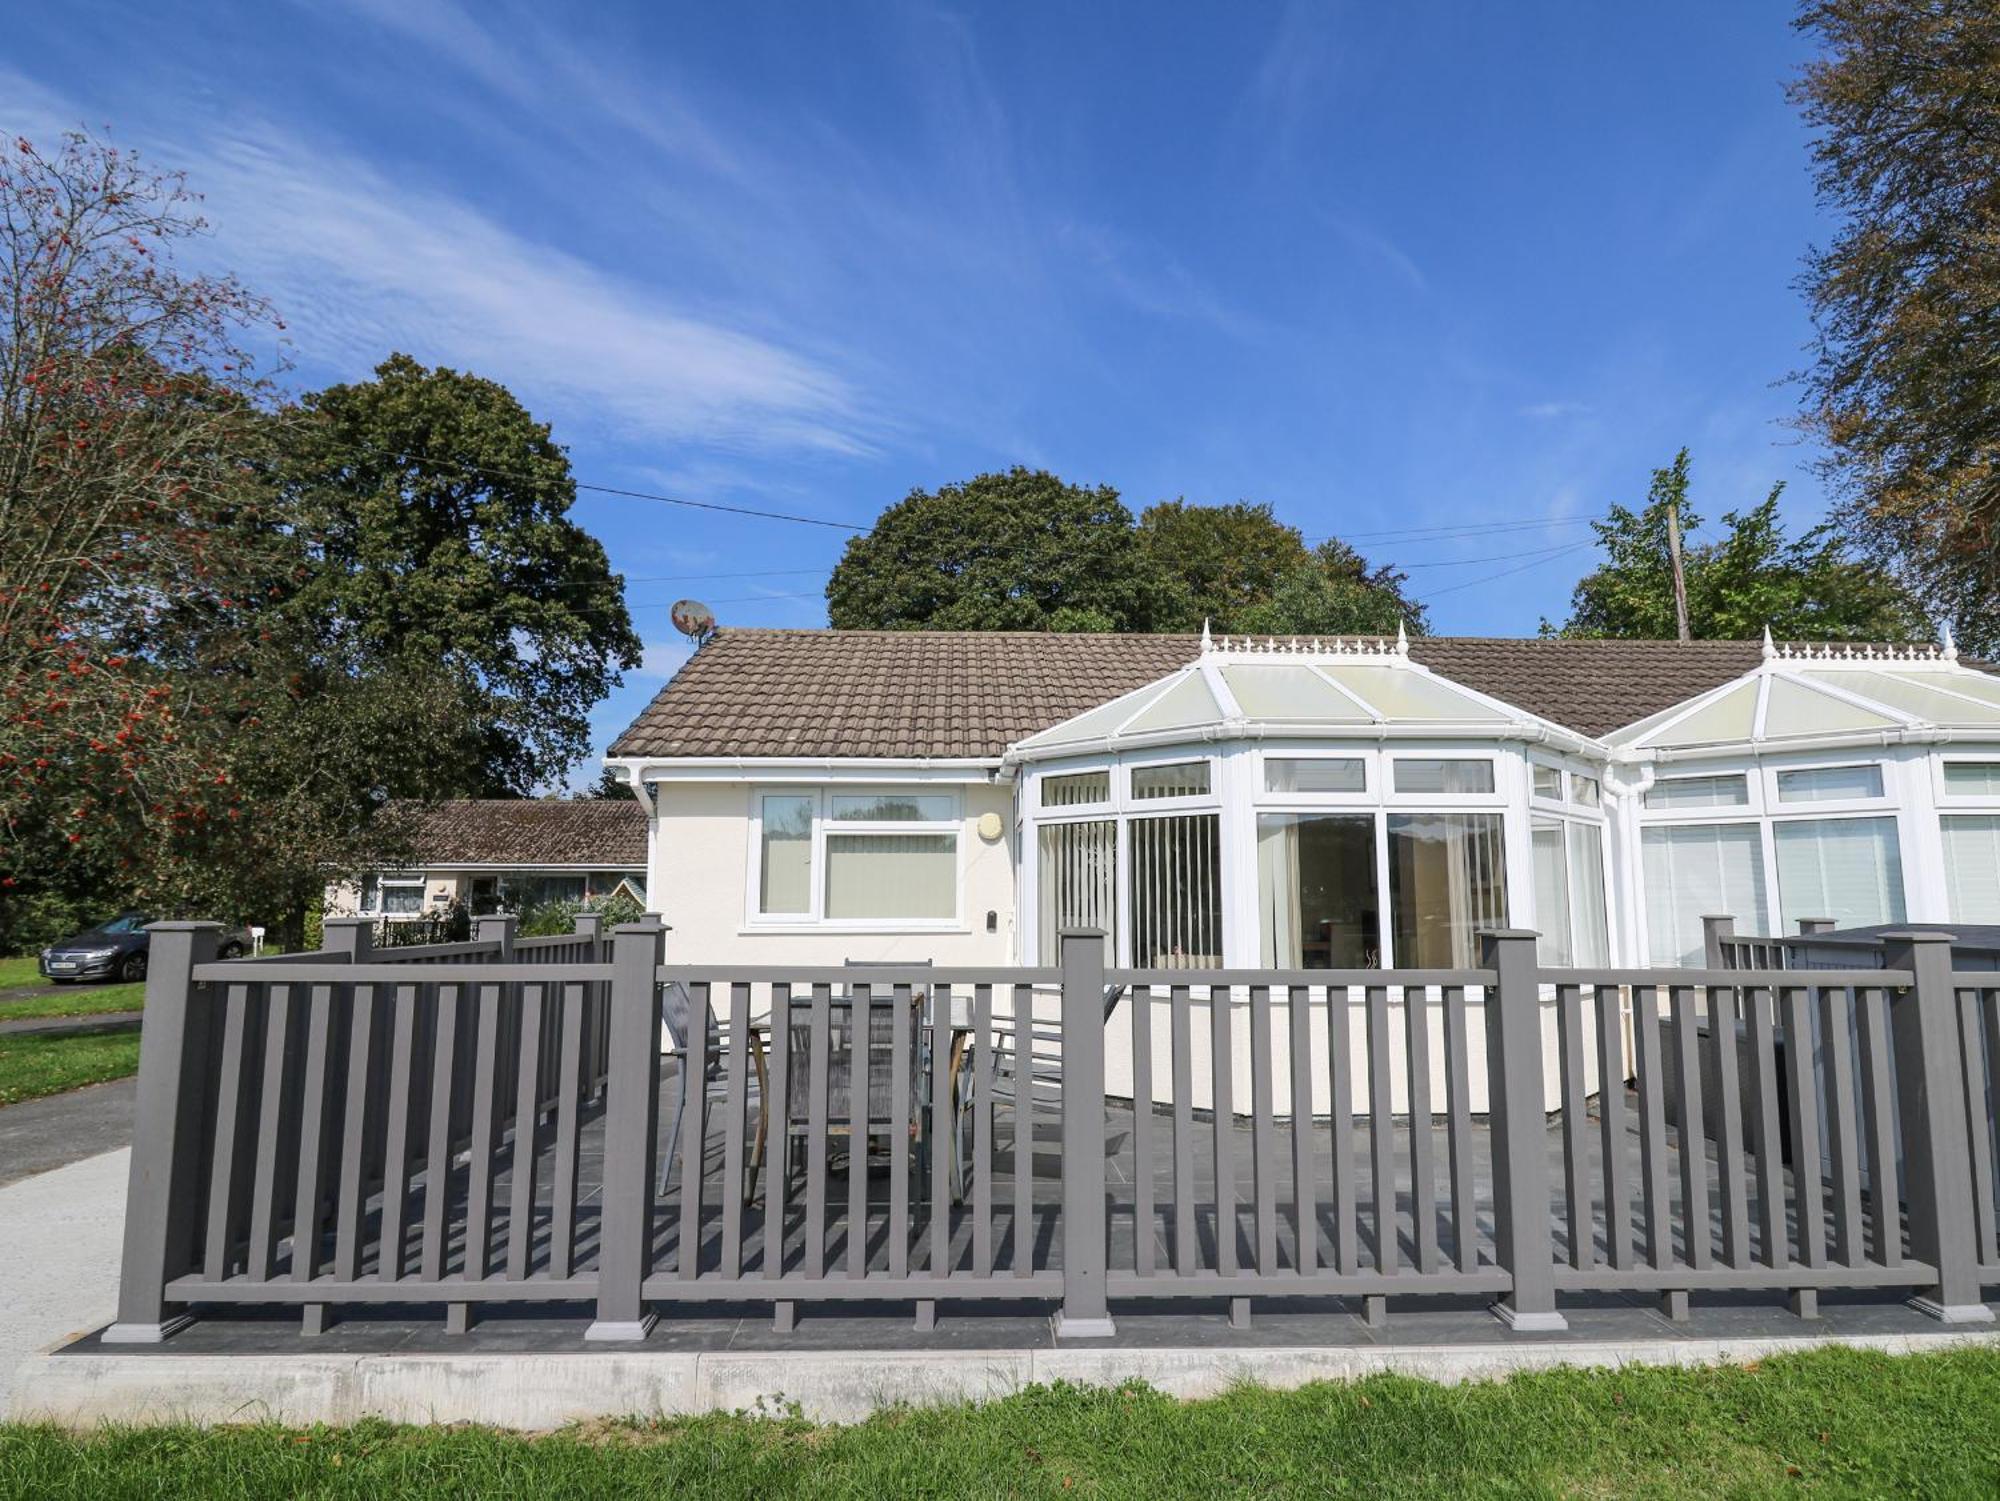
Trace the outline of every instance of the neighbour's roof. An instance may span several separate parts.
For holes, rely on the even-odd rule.
[[[1197,659],[1201,641],[1194,635],[723,629],[694,655],[611,747],[610,755],[638,757],[874,757],[996,760],[1015,742],[1161,679]],[[1409,641],[1409,658],[1450,680],[1585,735],[1600,736],[1726,683],[1759,666],[1761,643],[1418,637]]]
[[[412,819],[411,846],[421,864],[513,865],[528,866],[585,865],[607,869],[644,868],[647,858],[647,821],[643,807],[635,799],[541,799],[483,800],[457,799],[430,805],[397,804],[392,811]]]

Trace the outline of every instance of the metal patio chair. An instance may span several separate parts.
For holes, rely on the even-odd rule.
[[[676,1094],[666,1152],[661,1156],[657,1194],[664,1197],[672,1180],[685,1115],[686,1093],[693,1082],[687,1078],[687,1061],[692,1034],[694,1005],[690,991],[679,980],[660,988],[660,1019],[669,1039],[669,1053],[680,1061],[680,1088]],[[765,1061],[762,1038],[753,1027],[748,1038],[748,1054],[754,1070],[754,1079],[746,1084],[746,1097],[754,1096],[760,1115],[747,1168],[746,1197],[754,1198],[765,1149],[768,1126]],[[728,1080],[723,1068],[725,1036],[711,1005],[704,1009],[705,1063],[701,1085],[705,1102],[727,1099]]]
[[[898,1090],[906,1094],[909,1133],[918,1150],[911,1158],[920,1175],[926,1148],[924,1094],[929,1046],[922,1018],[929,999],[928,987],[915,985],[907,1001],[912,1009],[908,1076],[895,1078],[893,993],[881,986],[870,992],[866,1036],[858,1048],[867,1101],[863,1143],[848,1142],[849,1171],[865,1171],[870,1144],[891,1138],[893,1105]],[[794,994],[783,1022],[788,1050],[787,1094],[777,1148],[780,1158],[776,1170],[790,1179],[793,1139],[810,1137],[810,1092],[814,1042],[810,1020],[812,997]],[[828,1032],[826,1133],[829,1139],[852,1136],[851,1102],[857,1055],[857,1028],[852,1018],[862,980],[830,997],[830,1024]],[[850,969],[929,967],[906,962],[848,961]]]

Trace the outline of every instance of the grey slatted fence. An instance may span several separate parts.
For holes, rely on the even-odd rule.
[[[657,921],[542,942],[494,925],[471,952],[406,964],[336,927],[337,953],[215,963],[213,925],[156,926],[116,1339],[160,1338],[189,1304],[301,1305],[310,1331],[337,1305],[445,1304],[452,1328],[492,1301],[595,1303],[591,1339],[643,1338],[658,1306],[753,1302],[788,1328],[802,1305],[913,1304],[927,1326],[942,1302],[1059,1301],[1060,1336],[1107,1334],[1117,1305],[1206,1298],[1244,1322],[1258,1298],[1348,1297],[1379,1322],[1395,1300],[1485,1293],[1517,1330],[1559,1328],[1563,1297],[1649,1290],[1682,1315],[1691,1296],[1738,1288],[1787,1293],[1803,1315],[1827,1289],[1911,1288],[1942,1318],[1981,1318],[1981,1282],[2000,1276],[2000,1142],[1993,1138],[2000,994],[1985,972],[1956,974],[1943,936],[1894,936],[1874,971],[1542,969],[1532,933],[1486,933],[1477,968],[1427,971],[1106,970],[1102,934],[1063,934],[1056,969],[671,965]],[[663,1001],[686,997],[676,1048],[663,1055]]]

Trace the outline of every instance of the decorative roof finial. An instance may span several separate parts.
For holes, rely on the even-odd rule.
[[[1212,650],[1212,643],[1209,618],[1204,616],[1201,638],[1201,650],[1205,655]]]
[[[1761,655],[1764,660],[1772,660],[1778,655],[1768,623],[1764,629]]]
[[[1407,655],[1409,646],[1404,620],[1399,619],[1396,643],[1396,650],[1399,655]]]
[[[1945,661],[1956,662],[1958,654],[1953,630],[1951,625],[1947,620],[1943,632],[1943,650],[1942,655]]]

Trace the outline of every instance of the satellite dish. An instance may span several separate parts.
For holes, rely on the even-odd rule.
[[[714,633],[716,626],[714,615],[706,605],[691,599],[681,599],[671,606],[670,617],[674,627],[698,647]]]

